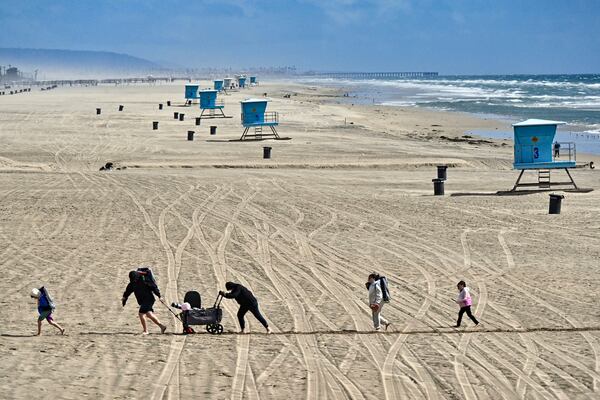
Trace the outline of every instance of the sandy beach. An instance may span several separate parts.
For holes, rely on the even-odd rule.
[[[591,399],[600,397],[600,218],[600,169],[576,168],[572,174],[579,186],[596,189],[589,193],[565,193],[561,215],[548,215],[548,192],[516,196],[495,196],[495,192],[511,189],[519,173],[512,169],[512,142],[466,136],[469,130],[511,129],[497,120],[415,108],[351,105],[340,91],[288,83],[268,83],[224,96],[226,119],[207,119],[195,126],[199,106],[184,107],[183,84],[75,87],[0,97],[0,302],[0,398],[29,399],[35,396],[66,399],[346,399]],[[248,316],[250,334],[237,335],[236,302],[224,300],[223,335],[181,335],[181,325],[160,302],[154,306],[158,316],[169,328],[163,336],[155,325],[148,336],[142,336],[133,297],[124,309],[120,301],[131,269],[151,265],[166,302],[181,301],[187,290],[198,290],[209,307],[227,280],[239,282],[253,290],[274,333],[268,337],[253,316]],[[239,100],[268,94],[268,111],[279,111],[279,134],[292,140],[237,142],[242,133]],[[393,300],[382,311],[392,323],[388,331],[374,334],[365,286],[368,273],[375,271],[388,277]],[[35,337],[37,311],[28,291],[45,284],[58,303],[54,318],[67,329],[64,337],[45,323],[42,337]],[[456,283],[463,278],[472,290],[479,327],[467,320],[456,330]],[[445,196],[433,196],[432,183],[438,164],[449,165]],[[600,157],[580,154],[577,161],[600,163]],[[106,161],[127,169],[100,172]],[[262,159],[263,146],[272,146],[272,159]],[[195,131],[195,141],[186,141],[188,129]],[[184,121],[174,120],[173,112],[185,113]],[[209,135],[210,125],[217,126],[217,135]]]

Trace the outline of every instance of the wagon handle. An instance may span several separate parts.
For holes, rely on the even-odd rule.
[[[224,296],[219,293],[215,301],[213,308],[219,308],[222,300]]]

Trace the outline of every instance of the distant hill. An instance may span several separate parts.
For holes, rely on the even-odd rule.
[[[10,64],[26,72],[32,72],[38,69],[38,79],[72,79],[138,76],[157,72],[161,70],[161,66],[151,61],[129,55],[109,52],[49,49],[0,48],[0,65],[6,66]]]

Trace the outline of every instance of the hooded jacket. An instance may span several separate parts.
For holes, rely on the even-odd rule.
[[[130,272],[130,281],[126,288],[125,292],[123,294],[123,298],[126,300],[133,292],[137,301],[140,306],[144,304],[153,304],[155,301],[154,294],[160,298],[161,296],[158,286],[152,282],[146,281],[141,280],[137,274],[136,275],[134,270],[132,275]]]
[[[225,293],[224,298],[235,299],[239,305],[251,307],[258,304],[257,300],[250,290],[243,286],[243,285],[231,282],[226,282],[226,289],[230,291],[229,293]]]

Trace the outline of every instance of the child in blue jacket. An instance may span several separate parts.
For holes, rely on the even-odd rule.
[[[55,307],[50,296],[45,288],[41,287],[40,289],[33,288],[31,292],[31,297],[37,299],[38,314],[39,312],[37,327],[37,336],[41,335],[41,326],[44,319],[48,321],[48,323],[56,328],[64,335],[65,329],[61,327],[58,323],[54,322],[52,315]]]

